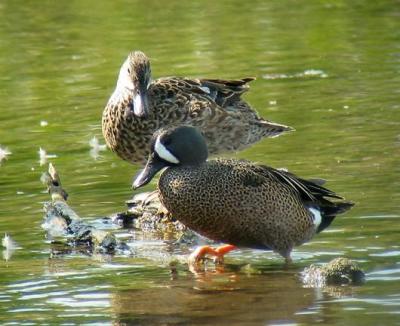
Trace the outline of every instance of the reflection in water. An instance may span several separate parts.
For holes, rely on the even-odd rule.
[[[296,313],[312,307],[316,299],[313,289],[304,289],[294,273],[287,273],[281,272],[256,275],[246,275],[234,272],[222,272],[217,270],[198,275],[192,278],[185,276],[152,288],[117,291],[112,293],[112,310],[120,322],[137,322],[143,324],[150,324],[163,322],[168,325],[189,323],[194,324],[208,323],[217,325],[226,324],[241,324],[245,325],[254,324],[263,324],[273,321],[287,321],[292,320],[292,316]]]
[[[18,243],[8,234],[6,232],[2,240],[2,245],[4,249],[2,252],[3,259],[6,261],[10,260],[16,249],[21,249],[23,248],[18,245]]]
[[[217,325],[263,325],[271,323],[298,322],[322,322],[328,319],[321,308],[320,303],[333,297],[338,298],[349,296],[355,293],[353,287],[306,288],[302,285],[297,272],[285,270],[281,271],[263,272],[252,268],[252,273],[243,273],[249,268],[230,265],[227,270],[217,269],[193,275],[183,273],[169,281],[162,282],[155,286],[142,289],[125,289],[112,292],[112,310],[120,323],[139,323],[145,325],[163,323],[167,325],[184,324],[198,325],[203,323]]]
[[[162,324],[166,325],[187,324],[200,324],[255,325],[281,322],[311,322],[328,320],[323,312],[325,308],[320,303],[335,298],[345,298],[356,294],[356,287],[335,287],[313,288],[303,285],[299,269],[294,265],[287,267],[280,261],[273,267],[264,265],[234,264],[216,265],[212,263],[206,264],[203,270],[187,270],[187,265],[177,261],[177,254],[170,245],[162,245],[153,240],[153,245],[145,240],[135,244],[140,254],[130,258],[123,256],[123,263],[118,263],[118,257],[96,254],[90,257],[97,267],[83,271],[75,270],[79,266],[72,267],[65,258],[80,254],[79,251],[64,252],[61,247],[53,246],[53,258],[49,259],[47,277],[67,278],[71,280],[91,282],[98,272],[104,274],[115,273],[115,277],[107,284],[95,282],[90,289],[75,286],[69,287],[67,292],[60,296],[58,290],[38,296],[48,298],[46,302],[67,310],[66,315],[71,318],[77,316],[67,308],[79,308],[81,313],[85,313],[89,316],[95,316],[96,310],[90,309],[110,308],[114,324],[138,323],[142,325]],[[137,261],[139,256],[146,258],[145,266],[138,266]],[[162,265],[152,271],[149,265]],[[169,259],[169,268],[165,265]],[[82,267],[87,263],[81,261]],[[251,256],[246,258],[251,261]]]

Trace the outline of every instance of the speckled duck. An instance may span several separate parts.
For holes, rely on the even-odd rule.
[[[139,51],[131,52],[121,67],[116,88],[109,100],[103,112],[102,127],[104,137],[109,148],[123,159],[135,163],[144,163],[149,152],[149,144],[152,134],[161,127],[186,124],[197,126],[206,138],[209,146],[209,152],[213,154],[217,153],[241,150],[265,137],[274,137],[293,129],[287,126],[262,119],[240,96],[248,89],[247,83],[255,78],[246,78],[238,80],[202,79],[192,79],[176,77],[161,78],[152,81],[150,63],[145,54]]]
[[[160,199],[170,213],[188,227],[208,238],[230,244],[216,249],[207,246],[198,248],[192,255],[192,261],[197,261],[207,253],[220,257],[237,246],[271,250],[281,254],[288,262],[293,248],[306,242],[330,225],[336,215],[346,212],[353,204],[345,201],[335,193],[321,186],[321,182],[304,180],[288,172],[242,160],[220,159],[207,161],[208,153],[205,140],[196,128],[185,126],[163,129],[155,133],[151,142],[150,153],[146,166],[133,183],[135,188],[145,185],[163,168],[168,167],[161,175],[158,184]]]

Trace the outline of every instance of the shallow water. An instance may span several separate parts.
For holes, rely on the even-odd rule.
[[[12,152],[0,165],[0,232],[9,232],[22,248],[11,253],[3,252],[4,259],[0,264],[0,324],[105,324],[176,325],[180,324],[241,325],[307,324],[342,325],[346,324],[385,325],[400,324],[400,239],[399,235],[400,181],[400,7],[398,1],[271,1],[124,1],[102,2],[88,0],[64,2],[10,1],[0,3],[0,95],[0,146]],[[136,248],[131,256],[89,256],[79,252],[62,253],[47,241],[41,228],[43,202],[49,198],[38,178],[47,167],[39,162],[39,147],[58,157],[48,159],[55,164],[70,195],[69,203],[80,215],[88,218],[101,217],[124,209],[124,201],[131,196],[130,183],[138,167],[123,162],[110,152],[100,152],[96,160],[90,153],[89,141],[95,136],[103,143],[100,124],[102,110],[114,86],[120,64],[131,49],[141,49],[151,57],[154,77],[176,75],[180,76],[234,78],[257,76],[245,98],[266,118],[296,127],[296,132],[274,139],[266,140],[234,156],[288,169],[303,177],[321,177],[329,180],[326,185],[357,204],[350,212],[337,218],[329,229],[294,251],[292,265],[287,269],[279,256],[268,252],[241,250],[227,256],[225,270],[210,268],[204,273],[192,274],[184,263],[170,268],[171,258],[187,253],[148,235],[127,232]],[[356,260],[368,274],[364,286],[317,289],[303,287],[298,277],[299,272],[311,263],[323,263],[340,255]]]

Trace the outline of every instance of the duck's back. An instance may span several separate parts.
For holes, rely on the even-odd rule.
[[[270,122],[261,118],[240,96],[248,89],[247,83],[254,78],[248,78],[237,80],[189,79],[183,78],[171,77],[158,79],[152,82],[148,90],[148,95],[150,110],[149,116],[140,118],[134,115],[132,107],[132,94],[125,90],[121,91],[116,90],[106,106],[103,115],[103,134],[109,147],[123,159],[133,162],[143,162],[148,154],[149,142],[152,134],[158,129],[162,127],[186,124],[198,127],[204,135],[209,145],[209,153],[214,154],[240,150],[245,148],[265,137],[273,137],[292,129],[287,126]]]
[[[299,195],[292,191],[290,187],[284,185],[272,174],[268,173],[268,168],[258,166],[246,161],[226,160],[219,159],[196,166],[179,167],[167,169],[160,177],[159,185],[161,201],[172,214],[189,227],[203,235],[212,239],[236,245],[257,248],[267,248],[275,250],[285,256],[293,247],[310,239],[316,230],[311,212],[305,206]]]
[[[249,89],[247,83],[254,79],[248,78],[237,80],[194,79],[175,77],[159,78],[153,82],[149,88],[148,93],[152,109],[159,120],[171,122],[175,121],[180,122],[184,121],[199,126],[206,126],[211,127],[221,123],[231,116],[232,119],[242,119],[241,123],[250,123],[262,120],[255,111],[246,102],[241,99],[241,95]]]

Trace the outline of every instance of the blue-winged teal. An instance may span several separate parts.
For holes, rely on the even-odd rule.
[[[257,165],[248,161],[228,159],[219,159],[206,161],[208,155],[206,142],[198,130],[187,125],[168,129],[162,129],[155,133],[151,142],[151,151],[145,168],[132,185],[136,188],[149,182],[157,172],[166,167],[168,168],[161,174],[158,185],[161,201],[172,215],[193,230],[211,239],[231,244],[215,251],[208,247],[202,248],[195,252],[195,260],[205,253],[209,253],[220,256],[237,246],[273,250],[289,260],[293,247],[310,240],[312,236],[329,226],[335,216],[348,210],[353,204],[342,200],[340,196],[318,184],[317,180],[304,180],[288,172],[261,165]],[[331,198],[337,199],[331,202]]]
[[[207,139],[210,154],[240,150],[258,141],[264,137],[274,137],[293,128],[262,119],[240,96],[248,89],[247,83],[255,78],[246,78],[239,80],[193,79],[175,77],[161,78],[151,82],[151,72],[149,60],[144,53],[137,51],[131,53],[121,67],[116,88],[103,112],[102,125],[103,134],[110,149],[123,159],[132,162],[145,162],[149,151],[149,144],[152,134],[161,127],[185,124],[197,126]]]

